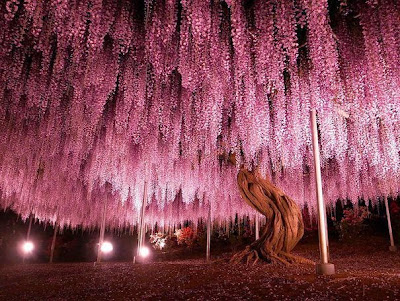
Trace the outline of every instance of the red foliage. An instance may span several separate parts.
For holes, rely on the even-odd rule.
[[[177,232],[176,230],[177,241],[179,245],[186,245],[189,247],[193,246],[194,243],[197,236],[193,229],[190,227],[185,227],[181,229],[180,228]]]

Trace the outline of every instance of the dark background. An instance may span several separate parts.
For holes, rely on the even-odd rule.
[[[54,262],[85,262],[95,261],[97,256],[97,245],[99,238],[99,228],[88,229],[64,227],[58,231],[54,254]],[[0,263],[5,264],[22,262],[21,244],[26,238],[29,223],[29,219],[23,221],[13,210],[3,208],[0,212]],[[221,229],[214,225],[211,244],[213,255],[235,251],[254,240],[254,230],[251,226],[248,218],[241,219],[239,223],[237,215],[228,235]],[[105,240],[112,242],[114,249],[111,254],[103,257],[107,261],[132,261],[137,244],[137,233],[135,228],[124,228],[114,230],[106,229]],[[385,207],[382,200],[373,205],[367,201],[369,218],[364,219],[360,229],[357,228],[356,237],[351,237],[350,240],[365,239],[371,239],[376,236],[383,237],[389,242]],[[35,244],[35,248],[31,255],[25,258],[25,262],[49,262],[50,250],[54,230],[53,225],[33,218],[30,239]],[[199,222],[196,241],[192,246],[177,245],[171,238],[173,244],[163,251],[152,250],[153,256],[161,260],[185,257],[197,257],[201,258],[205,256],[205,223]],[[329,240],[340,241],[343,237],[338,226],[343,217],[343,210],[354,208],[350,201],[337,201],[336,206],[336,221],[331,218],[332,213],[328,213]],[[395,243],[400,243],[400,197],[395,200],[389,199]],[[301,244],[314,243],[318,241],[317,228],[317,223],[315,219],[311,223],[308,215],[304,215],[305,231]],[[182,225],[178,225],[177,228],[191,226],[191,222],[187,222]],[[359,200],[359,206],[365,208],[366,202]],[[148,243],[150,233],[148,232],[146,238]],[[350,231],[354,230],[351,224]]]

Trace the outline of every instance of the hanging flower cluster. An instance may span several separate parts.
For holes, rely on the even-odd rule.
[[[311,108],[317,108],[320,139],[325,199],[329,202],[341,198],[355,200],[399,193],[400,184],[400,5],[394,0],[366,1],[362,0],[340,1],[310,0],[205,1],[201,0],[128,1],[124,0],[5,0],[0,5],[0,189],[0,206],[12,208],[26,217],[33,212],[39,219],[52,220],[57,214],[62,224],[90,226],[98,225],[105,207],[107,224],[115,228],[137,223],[144,192],[144,180],[147,184],[146,222],[166,226],[207,216],[210,206],[213,218],[227,219],[237,214],[248,214],[252,211],[240,198],[236,185],[237,168],[243,165],[249,168],[256,167],[301,204],[308,203],[313,208],[315,196],[309,114]],[[234,154],[236,158],[236,168],[226,160]]]

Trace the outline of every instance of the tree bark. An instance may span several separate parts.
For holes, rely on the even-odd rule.
[[[304,233],[304,226],[301,211],[297,204],[281,190],[266,179],[264,179],[256,172],[251,172],[245,169],[241,169],[238,174],[237,178],[239,190],[242,197],[248,204],[260,213],[266,216],[266,224],[259,238],[243,250],[232,257],[231,262],[238,263],[244,260],[248,263],[254,259],[254,264],[260,259],[270,262],[275,262],[284,264],[297,263],[314,263],[311,261],[301,257],[290,254],[290,252],[296,245],[302,237]]]

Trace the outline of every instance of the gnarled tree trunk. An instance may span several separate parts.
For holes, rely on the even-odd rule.
[[[257,211],[266,216],[267,223],[259,239],[255,241],[243,251],[236,254],[232,257],[231,262],[237,263],[246,260],[247,264],[254,259],[254,265],[260,258],[268,262],[277,262],[285,264],[296,263],[313,263],[312,261],[290,254],[290,252],[296,245],[302,237],[304,233],[304,226],[301,211],[295,202],[276,186],[266,179],[263,179],[258,173],[249,171],[245,169],[241,169],[238,174],[237,181],[242,198]]]

